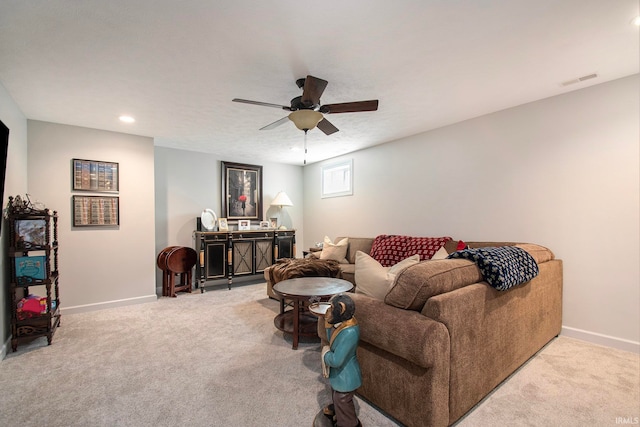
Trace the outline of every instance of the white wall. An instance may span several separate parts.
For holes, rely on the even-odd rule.
[[[10,129],[7,162],[6,178],[4,191],[4,195],[0,195],[1,204],[3,209],[6,205],[9,195],[24,195],[27,191],[27,122],[26,118],[4,87],[0,83],[0,120]],[[10,334],[9,302],[7,298],[7,290],[6,286],[8,282],[6,262],[7,234],[7,226],[3,224],[0,233],[0,275],[2,284],[0,294],[0,361],[6,353],[7,344]]]
[[[65,125],[28,120],[29,142],[28,146],[29,182],[29,192],[32,198],[42,202],[50,209],[58,211],[60,252],[59,258],[61,306],[63,314],[72,312],[125,304],[156,300],[155,284],[154,173],[153,142],[151,138]],[[117,228],[83,227],[72,227],[72,195],[100,195],[92,192],[73,192],[71,185],[72,158],[109,161],[119,163],[120,190],[118,194],[120,206],[120,224]]]
[[[155,152],[156,222],[156,254],[168,246],[193,246],[193,232],[196,227],[196,219],[204,209],[211,208],[221,217],[221,196],[222,190],[221,161],[260,165],[263,169],[263,208],[264,219],[281,215],[278,209],[269,205],[279,191],[285,191],[295,206],[282,209],[282,215],[285,226],[296,229],[296,240],[303,241],[303,194],[303,176],[302,167],[280,164],[255,162],[250,159],[237,159],[221,158],[210,154],[156,147]],[[161,288],[161,274],[158,268],[156,275],[157,287]],[[257,226],[259,222],[255,221],[253,226]]]
[[[329,199],[320,199],[320,164],[309,165],[304,169],[305,225],[304,248],[325,236],[375,236],[379,234],[407,234],[425,236],[450,236],[456,239],[535,242],[551,248],[564,262],[564,294],[563,333],[577,337],[638,352],[640,348],[640,280],[639,147],[640,107],[638,74],[622,79],[502,111],[344,156],[354,159],[354,196]]]

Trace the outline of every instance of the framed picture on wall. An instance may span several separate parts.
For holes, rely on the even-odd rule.
[[[72,187],[74,191],[111,192],[119,192],[119,167],[118,163],[103,161],[99,161],[79,159],[72,159]]]
[[[221,202],[222,210],[222,216],[226,217],[229,221],[244,220],[262,220],[262,166],[234,163],[222,161],[222,198]]]
[[[108,196],[77,196],[73,195],[73,227],[88,226],[119,226],[119,197]]]

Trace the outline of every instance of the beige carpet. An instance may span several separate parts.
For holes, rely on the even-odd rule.
[[[320,348],[316,342],[302,343],[297,351],[291,350],[291,340],[273,327],[273,318],[280,307],[276,301],[267,299],[264,283],[214,290],[201,294],[181,294],[175,299],[161,298],[158,302],[65,316],[51,346],[42,338],[20,348],[0,362],[0,426],[309,426],[318,410],[329,401],[329,386],[320,374]],[[615,425],[617,417],[632,420],[640,415],[640,359],[638,355],[605,348],[562,337],[555,340],[457,424],[461,426],[592,426]],[[358,398],[359,416],[365,426],[393,426],[398,425]]]

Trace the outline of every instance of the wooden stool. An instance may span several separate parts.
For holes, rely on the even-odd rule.
[[[167,296],[176,297],[176,292],[186,292],[191,293],[192,289],[192,270],[197,261],[198,255],[194,249],[189,247],[177,247],[170,251],[166,257],[166,264],[168,272],[167,283]],[[180,284],[175,283],[176,275],[180,276]]]
[[[179,246],[171,246],[163,249],[159,254],[157,258],[157,266],[161,269],[163,273],[162,280],[162,296],[169,296],[168,286],[169,278],[169,272],[167,268],[167,264],[166,263],[168,254]]]

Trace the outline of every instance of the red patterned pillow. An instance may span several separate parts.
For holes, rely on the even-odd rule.
[[[409,238],[408,236],[389,235],[380,235],[375,238],[369,255],[385,267],[390,267],[405,259],[406,245]]]
[[[450,237],[410,237],[406,245],[405,253],[410,256],[410,255],[419,254],[421,261],[431,259],[435,253],[451,239]]]

